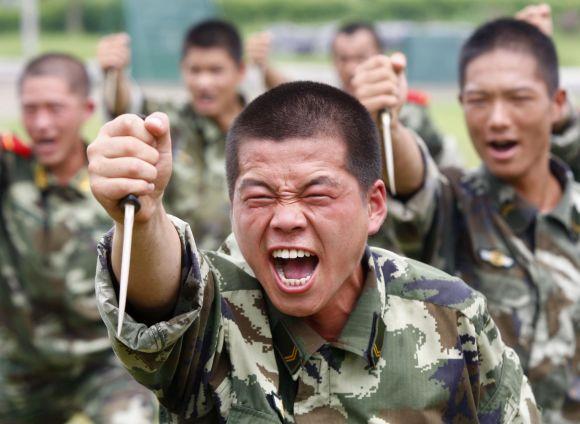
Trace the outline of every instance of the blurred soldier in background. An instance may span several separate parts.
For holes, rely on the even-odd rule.
[[[570,167],[574,175],[576,181],[580,181],[580,114],[572,102],[571,98],[567,95],[567,101],[562,109],[561,115],[554,124],[552,131],[552,153],[564,160]],[[545,4],[531,5],[525,8],[516,14],[516,18],[522,20],[526,21],[536,26],[545,34],[551,38],[553,34],[553,23],[550,5]]]
[[[579,422],[580,418],[580,380],[578,374],[580,337],[580,188],[566,164],[550,156],[551,132],[566,105],[566,94],[559,88],[558,61],[555,48],[550,38],[529,23],[507,18],[487,23],[476,30],[463,46],[460,57],[460,99],[471,140],[483,163],[478,170],[467,172],[440,171],[422,143],[400,123],[396,116],[406,94],[400,88],[405,66],[403,57],[374,57],[358,68],[352,84],[358,92],[371,93],[359,100],[372,110],[391,109],[394,119],[391,127],[398,198],[390,202],[391,218],[404,251],[462,278],[486,296],[491,314],[507,344],[513,347],[519,355],[547,423]]]
[[[241,39],[237,30],[232,24],[219,20],[208,20],[191,27],[186,34],[183,41],[181,63],[182,78],[189,94],[189,101],[183,105],[171,102],[161,103],[149,98],[135,96],[124,70],[130,63],[130,40],[127,34],[113,34],[102,39],[98,47],[98,61],[104,73],[116,80],[115,89],[106,93],[106,104],[110,112],[114,115],[130,111],[146,114],[159,109],[171,117],[174,161],[173,175],[164,200],[169,212],[178,215],[191,224],[196,239],[201,248],[217,248],[230,232],[229,205],[226,187],[224,158],[225,136],[233,121],[245,105],[245,100],[240,93],[240,85],[245,75],[246,69],[242,56],[243,52]],[[283,80],[267,63],[269,39],[267,34],[259,34],[251,38],[249,51],[253,62],[261,69],[267,85],[277,85]]]
[[[340,27],[336,34],[332,43],[332,59],[343,89],[353,96],[357,95],[352,84],[352,80],[356,67],[372,56],[382,54],[384,50],[380,39],[375,29],[370,23],[362,22],[352,22]],[[408,95],[406,103],[401,112],[400,118],[404,125],[419,134],[426,144],[430,153],[438,164],[449,165],[458,161],[456,149],[450,146],[451,141],[443,136],[436,128],[428,113],[428,94],[415,90],[408,90]]]
[[[23,124],[31,140],[30,148],[9,135],[2,135],[0,150],[0,423],[64,422],[79,411],[96,423],[130,422],[149,423],[155,416],[155,401],[145,389],[134,382],[116,360],[107,340],[106,328],[100,322],[94,295],[94,279],[96,239],[111,226],[111,222],[90,193],[87,168],[86,145],[82,138],[81,127],[93,113],[94,105],[89,97],[90,83],[84,65],[74,57],[56,53],[39,56],[28,63],[21,75],[18,86]]]

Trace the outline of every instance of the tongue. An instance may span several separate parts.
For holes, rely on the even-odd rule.
[[[282,269],[286,278],[291,279],[300,279],[308,276],[312,274],[316,266],[316,258],[310,257],[309,258],[303,257],[305,258],[287,259],[281,261]]]

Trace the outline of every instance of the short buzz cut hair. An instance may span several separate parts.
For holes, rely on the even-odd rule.
[[[523,53],[529,55],[535,59],[539,75],[544,81],[551,96],[559,89],[559,67],[556,49],[552,40],[535,26],[527,22],[511,18],[499,18],[482,25],[468,38],[462,47],[460,54],[459,67],[459,80],[460,88],[462,92],[465,82],[465,77],[467,66],[478,57],[487,53],[500,49]]]
[[[354,22],[349,22],[344,24],[339,27],[333,39],[332,44],[333,48],[337,37],[342,34],[348,35],[352,35],[357,32],[362,31],[367,31],[372,37],[375,43],[378,50],[382,51],[384,47],[376,30],[376,29],[372,23],[364,21],[356,21]]]
[[[233,60],[239,64],[242,62],[243,49],[240,34],[234,25],[226,21],[217,19],[212,19],[203,21],[189,28],[184,37],[182,47],[182,60],[186,56],[190,49],[194,47],[205,48],[223,48]]]
[[[19,91],[21,91],[24,82],[27,78],[48,76],[61,78],[66,81],[69,86],[70,91],[83,97],[88,97],[90,93],[91,85],[89,76],[86,68],[81,60],[71,55],[64,53],[46,53],[31,59],[25,66],[19,77],[18,84]]]
[[[347,171],[356,178],[363,193],[367,191],[375,181],[381,178],[381,159],[378,130],[367,110],[358,100],[341,90],[322,83],[301,81],[283,84],[261,95],[252,102],[239,114],[228,134],[226,142],[226,168],[229,197],[233,199],[235,186],[239,173],[239,148],[247,140],[260,141],[291,142],[290,139],[322,137],[340,140],[346,147],[345,163]]]

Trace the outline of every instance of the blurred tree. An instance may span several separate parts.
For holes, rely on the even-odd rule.
[[[68,0],[67,10],[66,17],[66,32],[81,32],[84,30],[83,23],[83,5],[82,0]]]

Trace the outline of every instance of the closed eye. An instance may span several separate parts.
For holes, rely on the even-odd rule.
[[[253,196],[249,196],[242,200],[250,207],[258,207],[267,206],[271,204],[276,200],[273,196],[263,195],[255,195]]]

